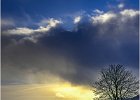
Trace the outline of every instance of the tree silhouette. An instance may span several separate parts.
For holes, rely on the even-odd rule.
[[[95,98],[95,100],[122,100],[128,98],[134,97],[134,96],[138,95],[139,83],[140,82],[136,79],[137,78],[133,76],[131,72],[126,70],[123,66],[124,65],[109,65],[109,67],[102,70],[101,71],[101,76],[98,81],[94,83],[93,88],[94,88],[93,91],[98,98]]]

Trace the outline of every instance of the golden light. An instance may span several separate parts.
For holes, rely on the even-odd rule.
[[[40,79],[38,80],[45,82],[41,84],[36,84],[30,83],[32,84],[16,85],[8,85],[2,86],[2,100],[92,100],[96,97],[91,89],[92,88],[85,85],[74,85],[67,81],[60,78],[56,76],[43,74],[38,74],[36,75],[32,75],[37,79],[35,80]],[[30,77],[29,77],[29,79],[35,79]],[[32,82],[32,80],[28,81],[31,82]],[[44,80],[44,76],[46,76],[45,78]],[[46,79],[48,80],[45,80]]]
[[[62,82],[64,83],[58,82],[60,83],[50,84],[42,84],[26,85],[19,85],[4,87],[2,87],[3,95],[3,99],[4,99],[9,96],[10,100],[19,100],[17,99],[24,100],[29,100],[27,99],[34,100],[93,100],[94,96],[95,97],[93,93],[89,87],[83,86],[76,86],[71,84],[67,82]],[[6,96],[5,98],[4,96],[5,94]],[[11,91],[15,90],[14,91],[14,92]]]
[[[53,90],[56,94],[57,97],[62,98],[71,99],[82,100],[86,100],[84,99],[88,100],[92,100],[93,96],[94,97],[92,92],[88,87],[80,86],[74,86],[69,83],[65,83],[58,85],[54,86]]]

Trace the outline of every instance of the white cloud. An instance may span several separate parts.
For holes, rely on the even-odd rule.
[[[46,26],[40,26],[39,28],[35,29],[33,29],[25,27],[18,28],[14,29],[10,29],[3,32],[5,34],[11,34],[24,35],[30,35],[36,32],[45,32],[49,31],[52,27],[56,27],[56,25],[62,23],[61,21],[53,19],[54,18],[52,18],[48,20],[44,20],[43,19],[42,24],[48,23],[47,24]]]
[[[33,34],[37,32],[43,32],[41,33],[49,31],[52,27],[56,27],[59,24],[64,23],[60,20],[57,20],[53,18],[49,18],[51,19],[43,19],[38,25],[40,26],[36,29],[33,29],[25,27],[23,27],[12,29],[7,30],[1,33],[8,34],[12,34],[25,35],[29,35]],[[95,9],[94,12],[99,13],[91,17],[90,18],[92,19],[93,23],[105,23],[111,20],[112,19],[117,17],[119,13],[121,16],[125,16],[120,19],[125,21],[126,18],[135,16],[139,14],[139,11],[138,10],[128,9],[123,10],[116,14],[112,12],[108,12],[104,13],[104,12],[97,9]],[[74,18],[73,21],[75,24],[80,22],[82,18],[82,16],[78,16]],[[2,24],[9,25],[9,24],[13,25],[14,24],[11,20],[11,22],[6,20],[2,20]]]
[[[53,27],[54,27],[58,24],[61,24],[62,22],[62,21],[54,19],[55,18],[51,18],[49,19],[45,19],[41,20],[41,22],[37,25],[42,26],[44,26],[49,25]]]
[[[52,27],[54,27],[58,24],[61,24],[62,22],[63,21],[52,19],[54,18],[52,18],[48,20],[48,25]]]
[[[8,30],[3,32],[5,34],[17,35],[15,34],[19,35],[30,35],[34,33],[35,32],[45,32],[50,31],[48,30],[52,27],[51,26],[47,26],[45,27],[41,26],[37,29],[32,29],[25,27],[13,29]]]
[[[4,33],[8,34],[12,34],[25,35],[29,35],[33,33],[34,31],[35,30],[28,28],[24,27],[22,28],[18,28],[5,31]]]
[[[97,22],[104,23],[110,20],[111,19],[116,17],[117,16],[113,13],[109,12],[95,16],[92,17],[93,23],[99,23]]]
[[[45,27],[41,26],[37,29],[33,31],[36,32],[45,32],[50,30],[51,26],[47,26]]]
[[[125,17],[121,17],[121,20],[123,21],[128,18],[131,17],[133,17],[139,14],[139,11],[137,10],[130,9],[126,9],[124,10],[123,10],[116,14],[112,12],[102,13],[104,14],[98,14],[91,17],[91,18],[93,21],[93,23],[104,23],[110,21],[111,19],[117,17],[120,13],[120,15]],[[94,11],[101,13],[97,10],[93,11],[96,12]]]
[[[120,14],[124,16],[133,17],[139,14],[139,11],[131,9],[126,9],[120,12]]]
[[[75,24],[80,22],[81,18],[81,16],[78,16],[74,18],[74,22]]]
[[[121,2],[118,6],[119,10],[120,9],[124,8],[124,4],[122,3]]]
[[[93,12],[97,14],[103,14],[105,12],[98,9],[95,9]]]

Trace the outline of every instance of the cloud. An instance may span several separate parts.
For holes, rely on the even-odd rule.
[[[120,12],[120,14],[124,16],[133,17],[139,14],[139,11],[131,9],[126,9]]]
[[[38,25],[43,26],[50,25],[48,26],[54,27],[58,24],[61,24],[62,22],[62,21],[54,19],[55,18],[51,18],[49,19],[45,19],[41,20],[41,21]]]
[[[106,13],[100,15],[94,16],[92,17],[93,21],[93,23],[99,23],[97,22],[105,23],[111,19],[116,17],[116,15],[114,13],[110,12]]]
[[[122,3],[121,2],[118,6],[119,10],[120,9],[124,8],[124,4]]]
[[[81,16],[78,16],[74,18],[74,22],[75,24],[79,22],[80,22],[81,18]]]
[[[1,19],[1,26],[14,26],[15,24],[13,20],[11,19]]]
[[[35,31],[32,29],[28,29],[30,28],[22,27],[24,28],[19,28],[8,30],[5,32],[4,33],[12,34],[25,35],[29,35],[33,33]]]
[[[49,26],[54,27],[58,24],[62,23],[62,21],[56,20],[55,20],[52,18],[48,20],[48,25],[51,25]]]
[[[93,10],[93,12],[99,14],[103,14],[105,12],[98,9],[94,9],[96,10]]]
[[[3,32],[5,34],[9,34],[13,35],[11,34],[16,35],[16,34],[19,35],[29,35],[39,32],[46,32],[50,30],[52,28],[58,26],[56,25],[63,23],[61,21],[53,19],[54,18],[51,18],[47,20],[42,20],[41,23],[38,23],[42,25],[48,24],[45,26],[40,26],[39,28],[35,29],[33,29],[25,27],[18,28],[14,29],[10,29]]]
[[[138,36],[139,34],[139,14],[134,14],[130,17],[129,15],[125,14],[121,14],[121,12],[125,12],[128,10],[124,10],[118,13],[108,12],[94,16],[94,20],[85,19],[81,19],[80,23],[75,26],[76,30],[69,31],[61,27],[55,27],[48,31],[43,31],[32,32],[37,34],[24,35],[15,34],[9,35],[2,34],[2,76],[2,80],[3,84],[9,83],[20,82],[18,83],[23,84],[27,82],[27,77],[35,82],[41,78],[27,76],[33,74],[32,76],[39,72],[43,73],[47,73],[46,76],[53,75],[74,84],[89,84],[96,80],[98,76],[98,71],[105,66],[109,64],[124,64],[128,68],[134,71],[138,77],[138,66],[139,40]],[[42,80],[48,79],[43,74]],[[129,12],[138,12],[135,10],[131,10],[130,8]],[[32,38],[38,41],[32,43]],[[27,72],[31,70],[31,74]],[[51,26],[55,26],[50,24],[49,24]],[[31,39],[26,39],[30,37]],[[96,23],[93,21],[97,21]],[[38,29],[42,30],[41,28]]]
[[[0,28],[1,26],[1,31],[6,30],[9,28],[9,29],[12,28],[16,27],[16,25],[15,20],[14,20],[11,18],[1,18],[1,23]]]

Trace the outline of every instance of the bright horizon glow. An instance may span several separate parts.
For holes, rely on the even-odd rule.
[[[96,97],[93,93],[93,92],[90,87],[82,86],[78,86],[80,85],[76,86],[71,84],[67,82],[58,82],[60,83],[48,84],[40,84],[24,85],[12,85],[2,86],[2,91],[3,95],[2,99],[7,100],[9,99],[14,100],[19,100],[17,99],[24,100],[28,100],[26,99],[35,100],[39,100],[37,99],[43,100],[47,100],[45,99],[52,100],[75,100],[73,99],[78,100],[91,100],[95,97]],[[14,92],[11,91],[15,90],[14,91]]]

